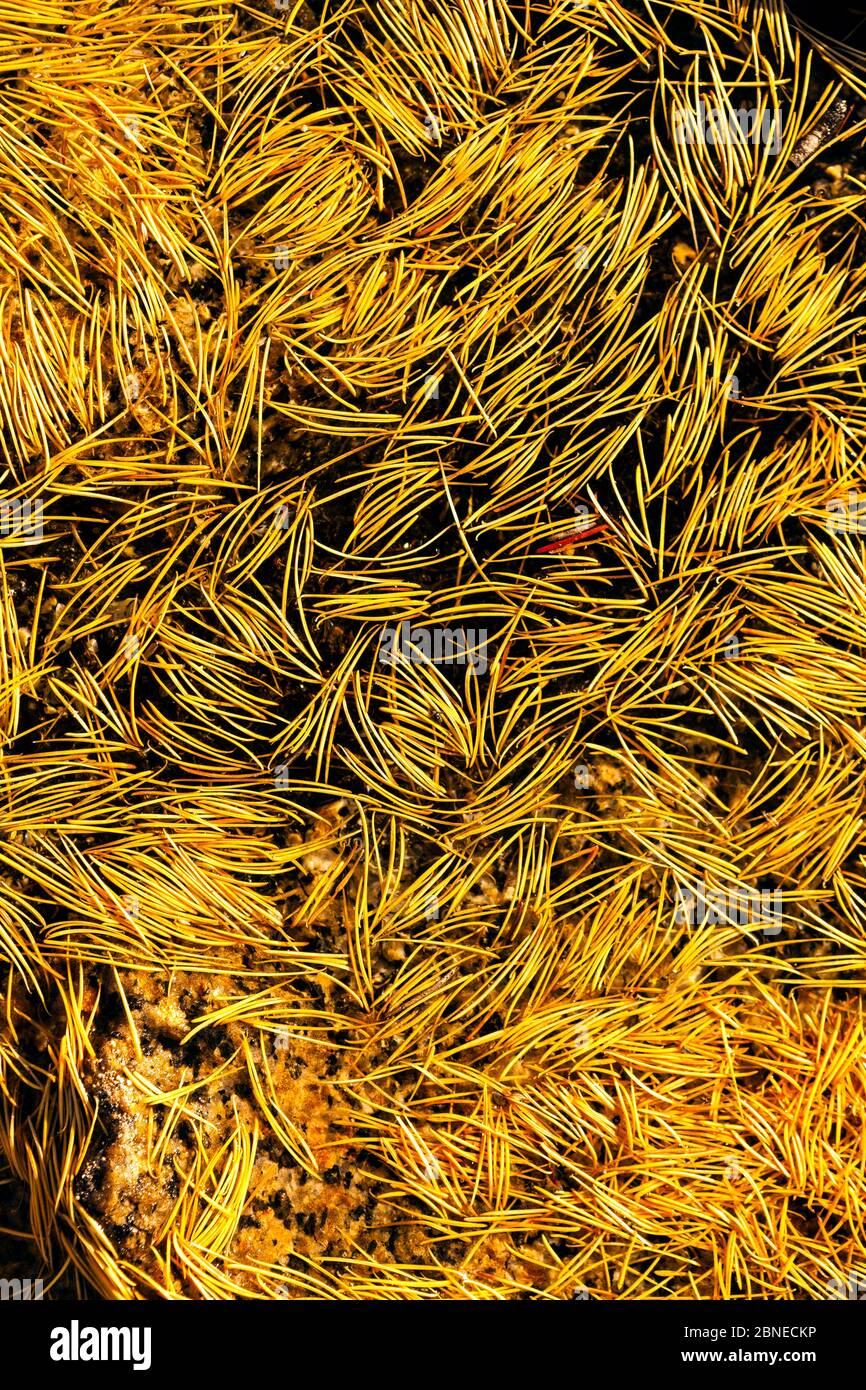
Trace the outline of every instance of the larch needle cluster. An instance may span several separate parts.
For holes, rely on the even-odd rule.
[[[866,64],[854,49],[810,32],[775,0],[0,0],[0,1198],[3,1271],[43,1276],[47,1297],[210,1299],[820,1299],[866,1280],[866,860],[866,160]]]

